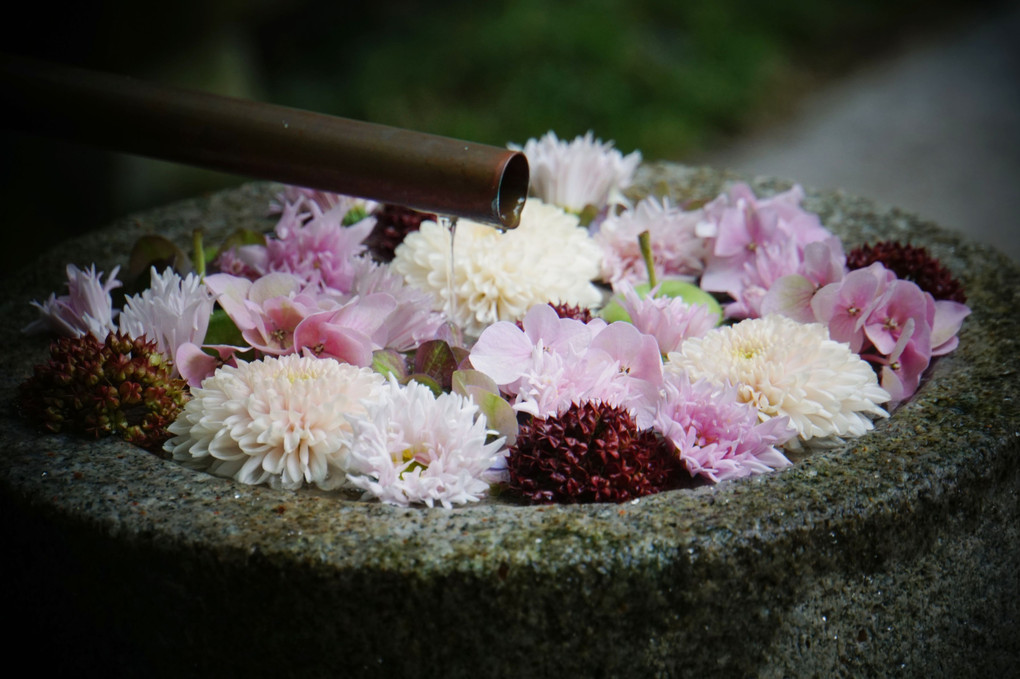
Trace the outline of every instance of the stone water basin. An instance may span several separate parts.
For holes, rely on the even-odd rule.
[[[102,231],[55,248],[26,273],[9,278],[4,297],[0,481],[7,615],[20,621],[11,650],[44,636],[55,649],[49,665],[59,669],[101,665],[108,675],[189,675],[531,677],[562,676],[1009,676],[1018,662],[1020,528],[1019,267],[1001,255],[895,209],[839,193],[807,192],[806,203],[848,246],[892,238],[925,246],[963,281],[973,313],[964,323],[957,351],[937,361],[915,397],[866,436],[771,475],[655,495],[626,504],[529,507],[493,500],[452,510],[390,507],[311,491],[297,493],[250,487],[189,470],[121,442],[42,435],[17,418],[13,403],[17,385],[46,354],[46,342],[17,332],[35,315],[27,303],[61,287],[67,261],[108,270],[125,260],[130,244],[142,233],[160,232],[186,243],[196,226],[220,234],[253,223],[271,227],[265,209],[278,187],[256,184],[128,217]],[[641,168],[640,185],[675,197],[714,197],[736,175],[661,163]],[[750,180],[759,196],[787,189],[790,183],[762,178]]]

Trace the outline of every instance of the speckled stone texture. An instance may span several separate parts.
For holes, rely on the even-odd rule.
[[[974,312],[964,323],[959,350],[939,360],[917,395],[872,433],[840,449],[812,455],[779,474],[666,493],[621,505],[524,507],[493,501],[454,510],[388,507],[315,492],[280,492],[209,477],[115,441],[90,442],[38,433],[15,417],[14,390],[46,352],[44,341],[18,334],[34,313],[26,303],[60,287],[65,261],[112,268],[139,234],[158,230],[186,242],[195,226],[221,233],[243,226],[271,226],[264,213],[273,188],[256,185],[135,216],[78,242],[64,244],[5,287],[0,421],[0,508],[4,530],[4,615],[19,631],[5,639],[16,651],[43,638],[53,651],[44,666],[77,670],[96,665],[109,675],[556,677],[662,677],[1013,676],[1017,668],[1020,406],[1017,348],[1020,271],[1004,257],[902,213],[849,195],[808,193],[806,204],[850,246],[890,238],[925,245],[963,280]],[[680,201],[714,197],[735,176],[663,164],[643,168],[641,185]],[[790,186],[776,180],[754,180],[755,190],[765,195]]]

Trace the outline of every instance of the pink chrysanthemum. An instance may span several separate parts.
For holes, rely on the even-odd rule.
[[[797,434],[785,416],[760,422],[756,408],[738,401],[736,388],[716,385],[703,380],[692,384],[684,374],[667,375],[664,385],[664,397],[660,400],[653,426],[675,445],[680,459],[690,474],[703,476],[715,482],[766,472],[789,465],[789,460],[776,448]]]
[[[635,207],[618,215],[610,214],[603,220],[593,238],[603,250],[602,277],[614,286],[626,281],[634,285],[648,281],[646,266],[639,247],[638,236],[645,231],[649,232],[653,260],[657,276],[692,279],[701,273],[707,252],[703,240],[695,232],[702,218],[701,211],[684,212],[665,199],[661,201],[653,197],[648,197],[639,202]]]
[[[618,290],[623,298],[617,298],[620,305],[629,316],[633,325],[642,333],[654,337],[659,347],[660,354],[665,355],[678,349],[685,339],[702,336],[715,327],[719,319],[719,315],[705,304],[687,304],[682,298],[656,297],[658,286],[642,298],[629,283],[623,283]]]
[[[150,272],[150,287],[140,294],[128,297],[119,318],[121,332],[133,337],[143,337],[156,342],[159,351],[175,361],[178,349],[185,344],[202,344],[207,331],[214,304],[214,298],[200,278],[192,273],[183,278],[169,267],[160,275],[153,266]],[[175,366],[173,374],[180,375]]]

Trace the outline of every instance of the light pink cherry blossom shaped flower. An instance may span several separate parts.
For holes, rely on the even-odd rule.
[[[371,366],[373,351],[383,348],[382,340],[387,334],[382,329],[389,315],[396,307],[396,301],[389,294],[377,293],[363,298],[355,298],[348,303],[338,308],[311,314],[300,321],[293,331],[293,344],[296,351],[302,351],[318,357],[330,357],[342,362],[365,367]]]

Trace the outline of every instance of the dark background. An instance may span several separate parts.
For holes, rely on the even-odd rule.
[[[191,88],[264,101],[498,145],[523,141],[552,129],[567,139],[590,129],[625,152],[640,148],[646,159],[690,160],[750,132],[782,121],[806,94],[890,53],[920,35],[939,34],[1001,3],[954,0],[790,0],[767,4],[750,0],[613,0],[577,1],[521,0],[493,2],[399,0],[381,3],[338,3],[321,0],[185,1],[168,6],[118,0],[58,8],[43,2],[22,6],[28,17],[3,22],[3,51]],[[0,180],[6,246],[0,249],[4,270],[24,262],[51,242],[101,225],[130,212],[239,183],[245,179],[2,130],[0,134]]]

